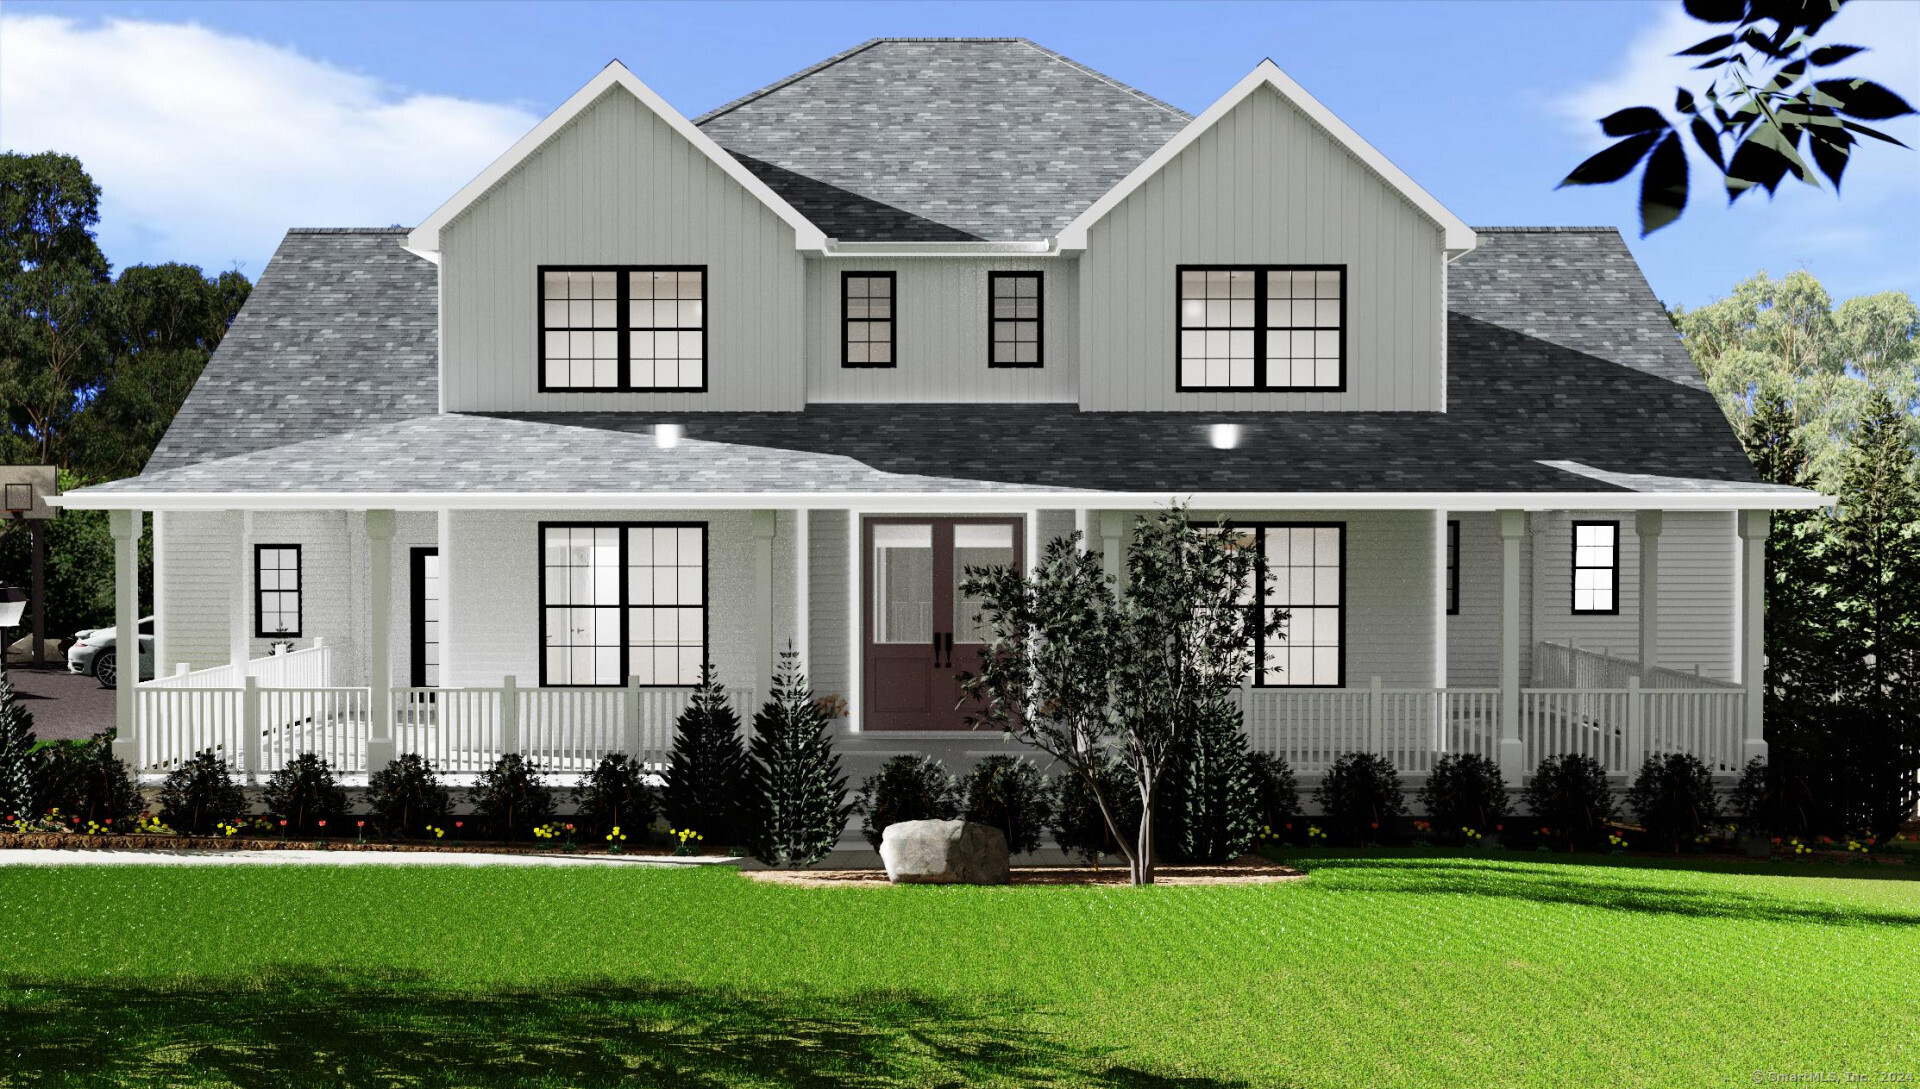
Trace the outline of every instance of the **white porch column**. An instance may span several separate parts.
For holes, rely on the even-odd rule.
[[[114,542],[115,610],[117,674],[115,693],[116,736],[113,745],[114,754],[133,768],[139,768],[139,747],[135,711],[135,693],[141,675],[138,625],[139,615],[138,550],[143,514],[136,510],[112,510],[109,516],[109,529]]]
[[[1074,511],[1075,517],[1075,530],[1078,535],[1078,552],[1083,555],[1088,550],[1090,543],[1088,539],[1090,533],[1089,522],[1089,512],[1087,508],[1078,508]]]
[[[395,517],[391,510],[369,510],[364,513],[368,544],[368,562],[370,723],[365,770],[370,774],[383,768],[396,756],[391,713],[391,655],[390,644],[391,608],[391,546]]]
[[[1501,733],[1499,760],[1502,773],[1510,785],[1517,786],[1524,775],[1524,750],[1520,735],[1520,546],[1526,530],[1526,513],[1518,510],[1501,510],[1496,515],[1502,545],[1501,622],[1500,663],[1501,695],[1500,701]]]
[[[256,576],[252,549],[253,531],[251,510],[235,511],[236,526],[235,578],[230,582],[229,614],[230,626],[230,642],[229,661],[237,678],[244,678],[250,657],[251,639],[254,624],[253,607],[253,583]]]
[[[1101,514],[1101,530],[1103,545],[1103,560],[1106,573],[1112,578],[1116,589],[1124,585],[1124,569],[1122,542],[1127,516],[1122,512],[1110,512]]]
[[[1659,603],[1659,539],[1663,528],[1664,512],[1656,510],[1643,510],[1636,513],[1636,528],[1639,545],[1639,645],[1640,679],[1643,687],[1653,686],[1658,656]]]
[[[1765,547],[1770,528],[1769,512],[1764,510],[1746,510],[1738,513],[1738,524],[1743,550],[1741,569],[1743,577],[1741,614],[1743,626],[1741,676],[1745,690],[1743,762],[1755,757],[1768,758],[1768,746],[1764,736],[1764,593]]]
[[[1448,568],[1450,541],[1448,510],[1436,509],[1434,513],[1435,544],[1434,555],[1435,600],[1433,686],[1444,691],[1448,682],[1448,609],[1449,605]]]
[[[759,678],[755,683],[756,688],[763,688],[771,683],[777,659],[777,641],[773,620],[773,542],[777,526],[777,512],[772,510],[754,510],[752,514],[754,549],[754,589],[757,661]]]
[[[796,510],[796,529],[794,573],[794,607],[795,649],[798,653],[800,666],[811,679],[810,640],[810,569],[811,531],[810,508],[802,507]]]

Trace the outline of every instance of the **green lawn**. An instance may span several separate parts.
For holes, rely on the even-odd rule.
[[[1566,862],[1533,853],[1460,858],[1412,851],[1352,858],[1321,852],[1307,882],[1254,888],[805,889],[759,885],[726,870],[377,868],[0,868],[0,1085],[80,1084],[655,1085],[1537,1086],[1751,1084],[1756,1071],[1920,1071],[1920,883],[1854,868],[1776,866],[1754,874]]]

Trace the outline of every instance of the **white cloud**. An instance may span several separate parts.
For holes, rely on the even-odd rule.
[[[538,121],[516,107],[406,91],[279,46],[194,25],[112,20],[90,25],[59,16],[0,16],[0,140],[9,151],[63,151],[78,156],[103,190],[101,241],[115,264],[178,258],[221,269],[239,259],[253,277],[289,226],[379,226],[417,223]]]

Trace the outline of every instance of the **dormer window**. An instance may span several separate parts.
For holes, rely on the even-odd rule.
[[[1345,266],[1178,266],[1177,390],[1186,391],[1335,392],[1345,390]]]
[[[706,272],[705,266],[541,267],[540,391],[703,392],[706,387],[706,313],[704,303]]]

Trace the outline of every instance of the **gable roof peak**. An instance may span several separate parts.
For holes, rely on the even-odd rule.
[[[819,249],[825,242],[823,232],[615,58],[590,80],[411,232],[406,246],[422,256],[439,253],[441,229],[486,194],[525,160],[538,152],[552,138],[606,94],[617,88],[628,93],[794,229],[796,249]]]
[[[1280,68],[1271,58],[1263,58],[1245,77],[1061,231],[1057,239],[1062,249],[1085,249],[1089,228],[1262,86],[1276,92],[1443,230],[1445,248],[1452,257],[1469,251],[1475,246],[1474,231]]]

